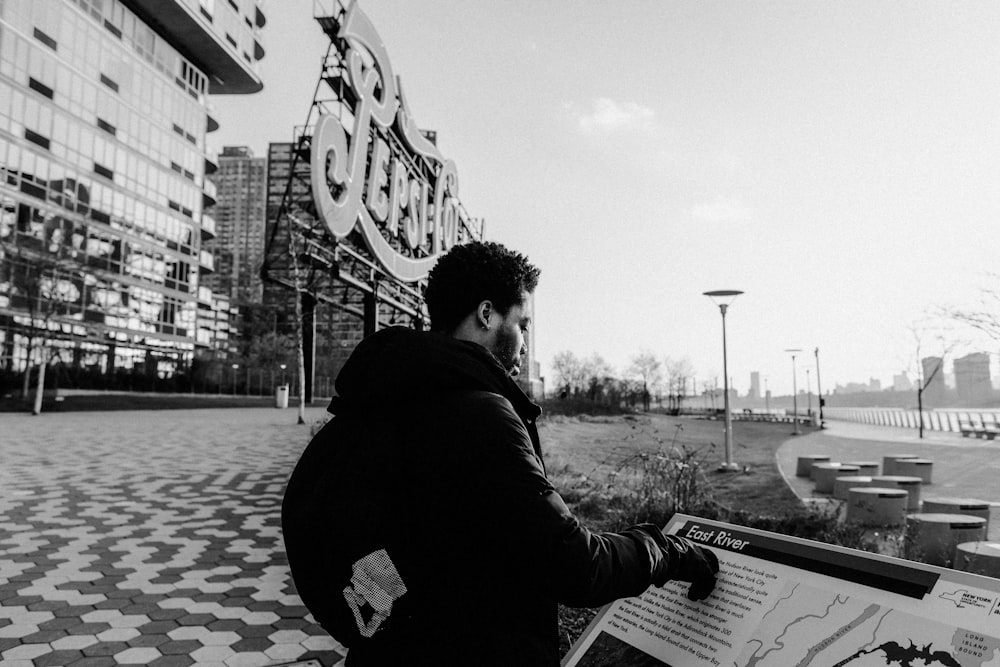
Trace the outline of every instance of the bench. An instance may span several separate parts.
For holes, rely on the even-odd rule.
[[[1000,433],[1000,424],[995,423],[987,424],[959,421],[959,430],[963,437],[968,437],[973,434],[976,438],[984,438],[990,440],[994,440]]]

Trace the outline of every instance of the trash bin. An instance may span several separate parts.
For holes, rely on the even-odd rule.
[[[284,409],[288,408],[289,392],[289,385],[284,384],[282,385],[278,385],[275,398],[275,408]]]

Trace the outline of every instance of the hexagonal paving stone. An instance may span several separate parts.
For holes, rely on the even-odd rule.
[[[274,644],[298,644],[310,637],[307,634],[298,630],[279,630],[268,636],[269,638]]]
[[[13,660],[30,660],[38,657],[44,654],[51,652],[52,648],[45,644],[23,644],[3,651],[2,656],[4,664]]]
[[[223,662],[227,659],[237,654],[229,645],[220,645],[218,646],[204,646],[192,652],[191,656],[195,661],[199,665],[206,662]]]
[[[163,655],[188,655],[202,646],[202,644],[196,640],[173,640],[163,643],[156,647]]]
[[[109,642],[111,641],[126,642],[136,637],[140,636],[141,633],[135,628],[112,628],[97,635],[97,638],[102,641]]]
[[[125,650],[130,647],[127,643],[118,641],[102,641],[82,649],[83,654],[89,657],[108,656],[112,656]]]
[[[81,650],[94,644],[98,643],[98,638],[88,635],[74,635],[63,637],[51,643],[52,648],[58,650]]]
[[[133,647],[122,651],[114,655],[115,660],[120,664],[132,664],[145,665],[154,660],[162,655],[156,648],[138,647]]]
[[[239,653],[225,660],[226,667],[263,667],[273,662],[264,652],[247,652],[245,653]]]
[[[280,617],[272,612],[266,611],[264,612],[254,612],[242,617],[243,622],[249,625],[269,625],[278,621]]]
[[[46,653],[33,659],[34,667],[64,667],[83,657],[83,654],[77,650],[60,650]]]
[[[240,635],[232,631],[213,631],[208,634],[198,638],[201,643],[206,646],[217,646],[230,645],[234,644],[242,639]]]
[[[283,644],[276,645],[265,651],[266,655],[275,660],[293,660],[306,653],[309,650],[298,644]]]
[[[176,628],[167,633],[171,640],[196,639],[211,633],[206,627],[197,626],[182,626],[177,628]]]

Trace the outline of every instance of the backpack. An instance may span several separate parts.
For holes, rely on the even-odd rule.
[[[288,562],[297,593],[319,624],[343,646],[350,648],[368,640],[408,616],[405,596],[407,589],[393,560],[392,511],[400,489],[392,455],[394,428],[373,426],[372,420],[338,414],[320,430],[305,449],[289,478],[282,503],[281,524]]]

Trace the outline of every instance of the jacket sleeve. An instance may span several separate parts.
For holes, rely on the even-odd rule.
[[[473,449],[485,473],[476,480],[486,486],[495,506],[504,508],[506,530],[515,533],[504,538],[517,540],[525,551],[524,556],[540,568],[540,579],[557,601],[572,606],[599,606],[620,598],[639,595],[651,584],[663,585],[669,577],[670,564],[666,549],[666,540],[659,528],[651,524],[633,526],[619,533],[594,533],[582,526],[547,479],[540,461],[533,451],[529,435],[507,400],[496,394],[471,406],[470,423],[479,423]]]

